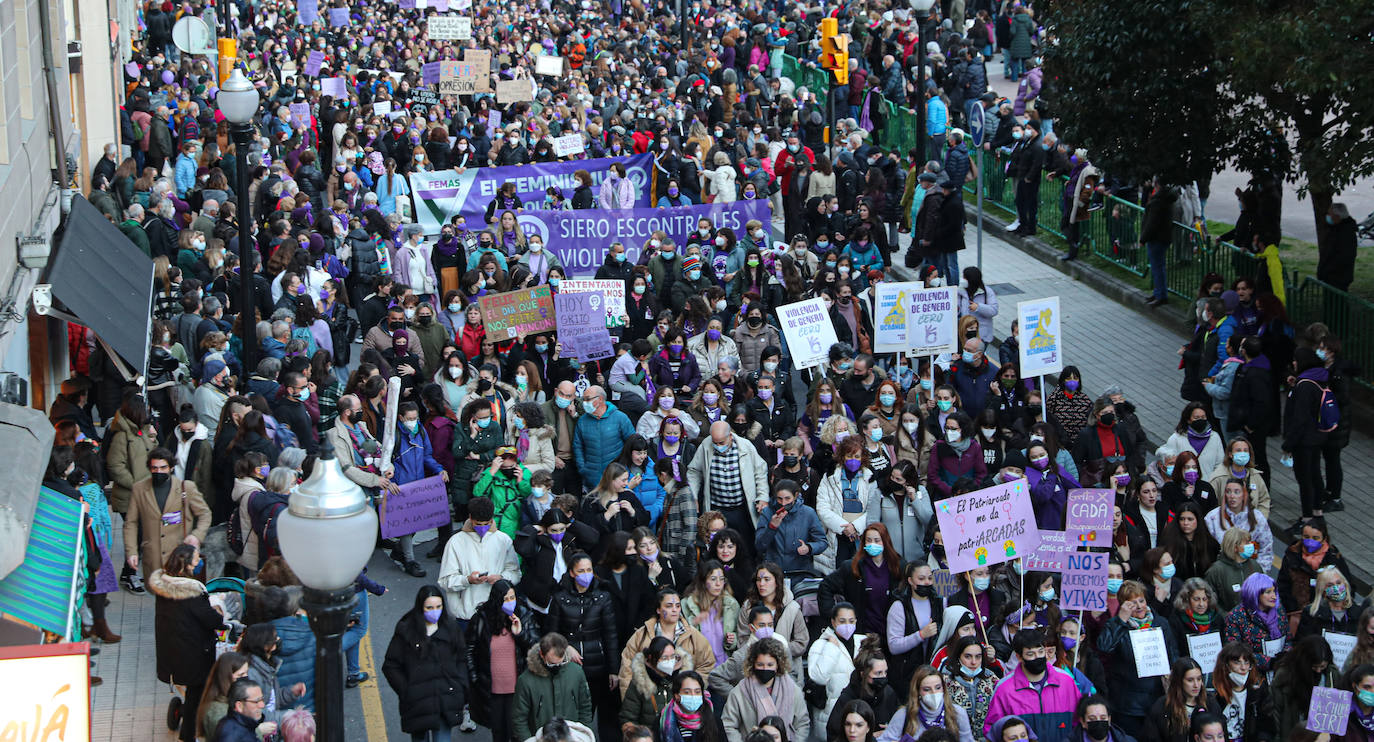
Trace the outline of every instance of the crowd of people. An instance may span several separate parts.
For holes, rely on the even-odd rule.
[[[961,267],[964,183],[975,178],[963,127],[982,101],[987,147],[1010,154],[1019,214],[1014,230],[1034,234],[1043,174],[1064,174],[1068,239],[1103,194],[1129,191],[1055,136],[1037,50],[1047,39],[1028,3],[948,0],[923,17],[900,5],[684,4],[686,32],[664,3],[495,4],[474,9],[471,41],[429,40],[430,3],[343,5],[303,19],[293,3],[150,3],[140,10],[144,41],[129,69],[121,135],[92,173],[90,201],[156,263],[151,360],[145,389],[133,388],[89,330],[70,328],[74,371],[51,410],[58,437],[44,484],[91,504],[86,636],[117,644],[104,614],[117,558],[123,590],[155,599],[159,679],[184,687],[181,740],[313,739],[314,639],[300,607],[300,584],[282,557],[274,521],[327,447],[375,505],[427,476],[444,480],[452,516],[424,555],[411,535],[376,541],[403,574],[427,579],[388,639],[380,672],[398,697],[401,730],[419,741],[488,727],[495,742],[633,742],[1248,741],[1301,739],[1314,686],[1354,690],[1347,740],[1374,736],[1374,610],[1356,593],[1324,516],[1340,509],[1354,369],[1326,328],[1289,326],[1281,300],[1256,279],[1207,276],[1199,292],[1195,337],[1179,350],[1183,405],[1177,430],[1154,451],[1122,386],[1065,366],[1053,388],[1020,378],[1016,335],[997,337],[998,298],[978,267]],[[594,277],[624,282],[626,314],[612,324],[613,357],[587,362],[566,356],[555,331],[487,335],[482,298],[571,278],[553,245],[520,226],[525,209],[628,208],[645,194],[659,208],[759,198],[773,203],[774,224],[752,221],[740,232],[703,218],[687,238],[657,232],[641,245],[609,244]],[[1060,610],[1060,576],[1009,562],[952,575],[935,508],[940,500],[1024,478],[1040,530],[1063,530],[1069,489],[1115,490],[1106,611]],[[554,161],[552,138],[580,134],[586,159],[652,155],[648,181],[633,182],[621,160],[534,204],[503,184],[476,225],[456,215],[426,236],[408,175]],[[959,352],[928,358],[873,353],[875,288],[902,262],[927,286],[959,285]],[[236,154],[208,63],[176,51],[170,29],[177,16],[218,11],[263,102],[248,163],[250,216],[238,213]],[[493,95],[433,96],[421,67],[467,48],[493,52],[493,80],[531,79],[535,100],[502,105]],[[811,92],[780,75],[782,54],[815,61],[820,15],[836,16],[854,37],[849,85]],[[838,338],[819,367],[795,369],[776,310],[813,297],[823,299]],[[881,150],[884,101],[928,107],[925,155]],[[1269,437],[1295,471],[1303,515],[1276,539],[1271,524]],[[350,688],[371,680],[357,658],[374,600],[388,591],[364,571],[344,644]],[[1162,629],[1170,674],[1139,676],[1130,632]],[[205,588],[214,558],[247,583],[241,616]],[[1013,101],[989,92],[987,65],[997,51],[1021,91]],[[1139,241],[1154,223],[1179,190],[1154,183]],[[1221,653],[1199,665],[1192,638],[1220,634]],[[539,55],[562,56],[564,77],[534,76]],[[1325,634],[1353,634],[1355,647],[1339,665]],[[321,80],[343,77],[344,95],[324,95]],[[243,367],[245,328],[260,362]],[[241,281],[253,281],[255,302],[242,305]],[[842,117],[826,140],[827,104]]]

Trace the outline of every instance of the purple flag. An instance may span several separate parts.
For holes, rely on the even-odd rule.
[[[399,486],[400,492],[386,497],[381,508],[382,516],[381,531],[384,538],[393,538],[448,524],[450,518],[449,503],[445,485],[441,477],[437,475]]]
[[[297,13],[299,23],[303,25],[311,25],[319,18],[318,7],[318,0],[297,0]]]
[[[599,293],[560,293],[554,297],[559,342],[562,344],[561,356],[588,362],[614,356],[609,331],[605,328],[606,314],[602,304],[604,297]]]

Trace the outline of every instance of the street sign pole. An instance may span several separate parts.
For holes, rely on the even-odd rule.
[[[980,272],[982,268],[983,240],[983,150],[982,145],[985,137],[984,118],[984,107],[980,101],[973,105],[969,118],[970,137],[978,156],[977,161],[976,195],[977,201],[977,264]]]

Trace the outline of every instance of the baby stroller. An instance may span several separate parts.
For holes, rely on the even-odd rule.
[[[216,644],[216,658],[233,648],[244,628],[241,622],[244,609],[245,588],[243,579],[231,577],[217,577],[206,583],[207,591],[210,595],[211,604],[220,608],[223,612],[225,619],[225,627],[218,632]],[[169,681],[169,691],[172,695],[167,710],[166,721],[169,729],[176,732],[180,727],[182,717],[185,712],[184,687]],[[195,713],[195,709],[191,709],[191,713]]]

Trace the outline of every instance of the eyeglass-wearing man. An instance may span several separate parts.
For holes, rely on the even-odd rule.
[[[212,739],[216,742],[257,742],[259,735],[266,736],[273,734],[277,727],[276,723],[269,721],[263,721],[264,710],[267,700],[264,690],[257,682],[246,678],[240,678],[231,685],[228,694],[229,711],[216,727]]]

